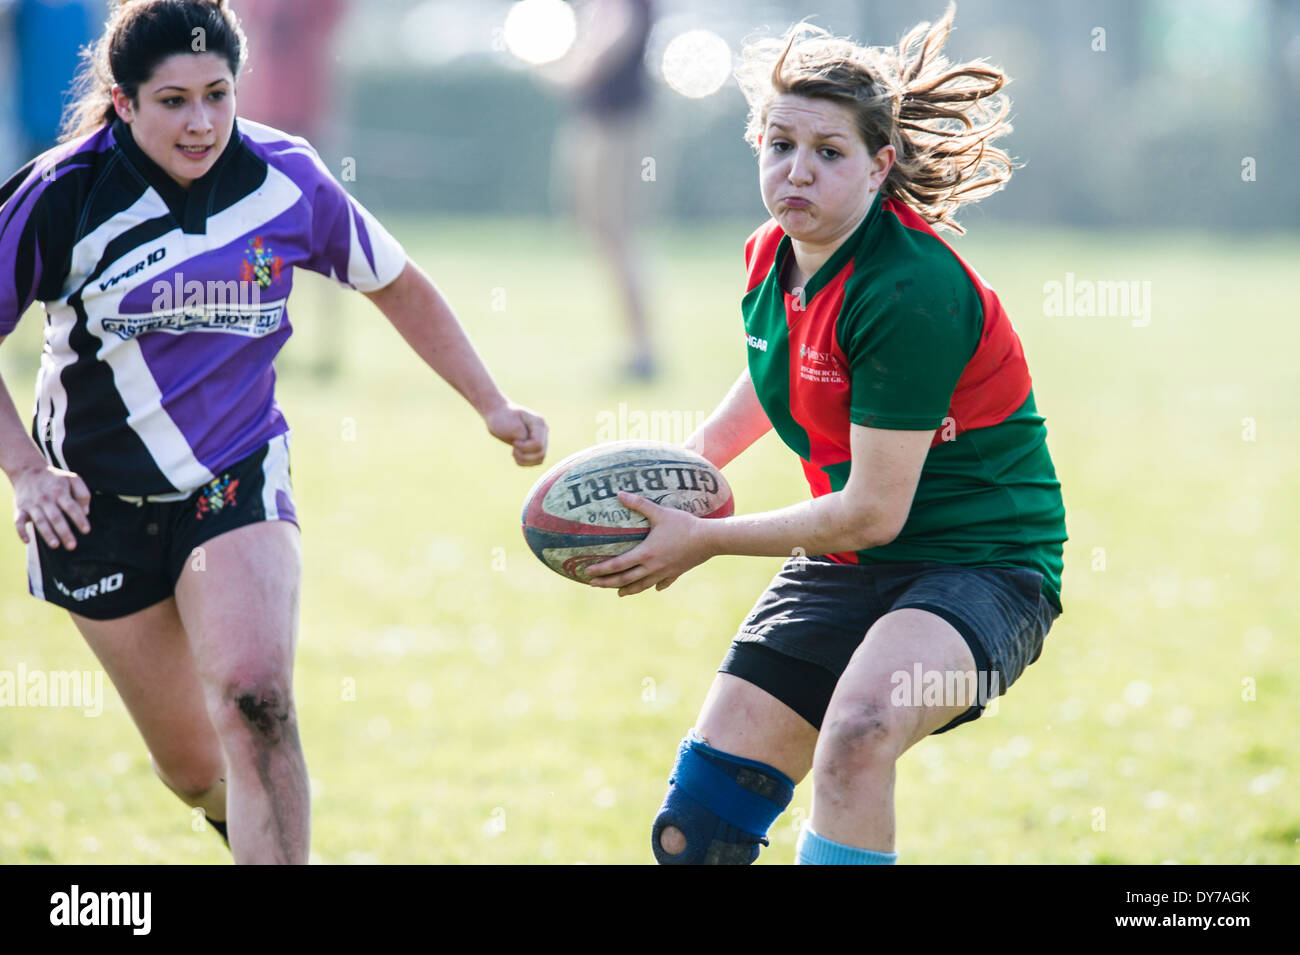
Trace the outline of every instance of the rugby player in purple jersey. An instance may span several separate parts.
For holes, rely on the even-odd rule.
[[[311,269],[366,294],[425,362],[463,396],[523,467],[542,462],[548,441],[545,421],[500,392],[442,295],[387,231],[333,179],[307,141],[236,117],[236,80],[245,55],[244,33],[223,0],[137,0],[115,6],[89,61],[63,144],[36,158],[0,188],[0,340],[34,300],[43,302],[48,317],[32,427],[29,433],[0,383],[0,464],[14,487],[16,531],[28,547],[28,583],[33,595],[67,609],[131,712],[163,782],[222,831],[239,863],[304,863],[309,856],[309,787],[291,688],[301,572],[300,545],[289,475],[288,427],[275,400],[272,360],[292,332],[285,306],[295,267]]]

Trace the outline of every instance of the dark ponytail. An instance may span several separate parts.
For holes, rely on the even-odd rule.
[[[225,58],[233,76],[237,77],[245,59],[246,40],[238,19],[223,0],[120,0],[111,10],[102,35],[94,45],[83,50],[83,62],[75,87],[75,98],[64,114],[60,142],[88,135],[116,118],[111,92],[114,83],[136,104],[140,86],[149,80],[163,60],[177,53],[215,53]]]

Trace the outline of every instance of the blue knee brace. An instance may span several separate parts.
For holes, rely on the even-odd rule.
[[[766,831],[789,803],[794,793],[794,782],[778,770],[763,763],[727,754],[708,746],[693,728],[681,743],[665,800],[654,822],[651,843],[659,864],[750,864],[757,859],[760,845],[767,845]],[[686,848],[675,855],[665,852],[660,841],[665,827],[675,826],[685,836]]]

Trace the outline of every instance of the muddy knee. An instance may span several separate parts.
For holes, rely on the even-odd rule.
[[[864,702],[853,704],[828,715],[823,725],[814,760],[814,780],[829,782],[854,775],[895,761],[902,750],[901,744],[902,726],[890,706],[882,703]]]
[[[258,745],[273,745],[296,739],[296,713],[291,694],[285,689],[273,683],[239,683],[230,685],[224,694],[222,709],[218,724],[226,733],[238,732],[249,737]]]

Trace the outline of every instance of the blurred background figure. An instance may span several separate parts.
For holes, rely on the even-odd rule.
[[[249,62],[240,78],[237,93],[238,116],[306,138],[322,157],[330,171],[347,186],[347,177],[341,177],[340,163],[331,161],[342,134],[336,86],[336,35],[347,11],[349,0],[235,0],[248,41]],[[336,305],[320,284],[308,280],[296,289],[301,300],[298,313],[309,317],[311,349],[310,371],[320,378],[334,378],[340,370],[342,349],[333,316]]]
[[[569,55],[547,70],[545,75],[566,90],[570,112],[557,132],[557,173],[580,225],[589,232],[615,273],[629,335],[629,349],[622,372],[634,380],[651,380],[658,370],[647,316],[646,269],[637,231],[644,215],[636,197],[643,184],[643,160],[650,119],[650,89],[644,61],[654,16],[654,0],[592,0],[578,6],[579,28]]]
[[[7,24],[12,46],[12,74],[4,78],[14,91],[15,149],[18,155],[30,158],[52,147],[57,140],[65,99],[80,63],[80,48],[91,41],[92,34],[105,20],[105,4],[99,0],[0,0],[0,19]]]
[[[248,72],[241,76],[238,91],[238,115],[303,137],[321,152],[338,135],[335,126],[335,35],[347,9],[348,0],[236,0],[250,47]]]

